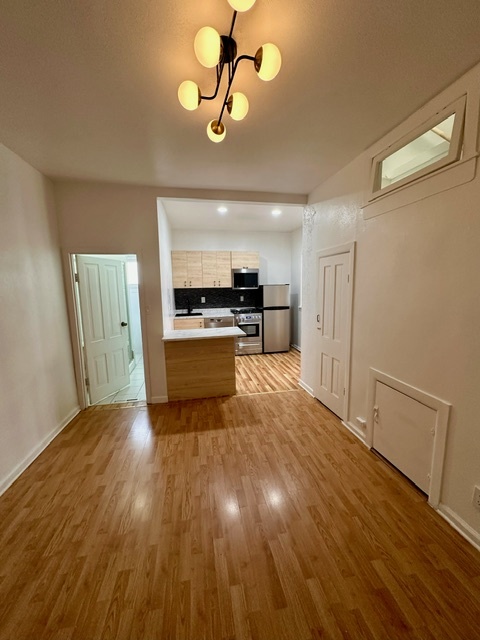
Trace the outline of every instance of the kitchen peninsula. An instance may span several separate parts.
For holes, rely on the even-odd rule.
[[[235,337],[244,335],[243,331],[237,327],[172,330],[164,333],[168,395],[169,401],[221,396],[235,394]]]

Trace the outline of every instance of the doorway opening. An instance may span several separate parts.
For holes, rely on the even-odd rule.
[[[135,402],[146,403],[146,396],[139,291],[137,255],[75,254],[72,258],[75,280],[75,297],[87,403],[91,405],[100,405]]]

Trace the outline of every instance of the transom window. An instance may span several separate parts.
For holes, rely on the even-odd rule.
[[[462,146],[464,117],[466,97],[463,97],[437,114],[426,123],[384,151],[373,158],[372,198],[379,196],[441,168],[460,159]]]

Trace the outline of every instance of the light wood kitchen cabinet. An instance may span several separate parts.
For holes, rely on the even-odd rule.
[[[259,254],[258,252],[231,252],[231,269],[247,268],[251,268],[258,269],[260,265]]]
[[[202,252],[198,251],[172,251],[172,266],[173,288],[202,288],[203,284],[202,267]]]
[[[174,330],[183,329],[193,329],[204,328],[204,317],[184,317],[182,318],[174,318]]]
[[[212,287],[231,288],[232,284],[231,277],[231,252],[220,252],[210,251],[208,252],[202,252],[202,261],[203,287],[208,288]]]

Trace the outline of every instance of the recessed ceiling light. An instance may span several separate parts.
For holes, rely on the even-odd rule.
[[[273,208],[272,213],[273,216],[277,216],[281,215],[282,211],[279,209],[274,209]]]
[[[228,212],[228,211],[227,207],[223,206],[221,206],[217,208],[217,212],[221,214],[224,214]]]

